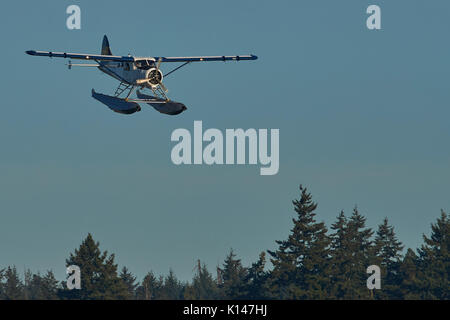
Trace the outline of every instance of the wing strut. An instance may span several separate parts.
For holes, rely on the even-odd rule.
[[[185,66],[191,63],[193,61],[188,61],[184,63],[176,68],[172,70],[166,74],[164,76],[166,77],[171,74]]]

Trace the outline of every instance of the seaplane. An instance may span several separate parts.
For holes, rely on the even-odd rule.
[[[89,54],[43,51],[30,50],[26,51],[27,55],[55,58],[64,58],[90,61],[95,63],[90,63],[74,64],[70,59],[67,65],[69,70],[75,67],[92,67],[97,68],[102,72],[114,78],[120,82],[114,94],[112,96],[96,92],[92,88],[92,97],[102,103],[115,112],[128,115],[141,111],[140,103],[148,104],[161,113],[169,115],[177,115],[188,109],[183,103],[170,100],[167,95],[168,91],[166,87],[163,83],[163,79],[189,64],[195,62],[228,61],[241,61],[256,60],[258,56],[252,55],[224,56],[167,57],[135,57],[130,55],[126,56],[116,56],[112,54],[108,38],[105,34],[103,41],[100,55],[94,54]],[[161,70],[160,66],[164,63],[180,63],[175,68],[165,74]],[[131,98],[135,89],[137,98]],[[146,88],[150,94],[142,93]]]

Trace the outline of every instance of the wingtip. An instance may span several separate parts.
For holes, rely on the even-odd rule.
[[[36,53],[37,52],[33,50],[29,50],[25,52],[26,54],[31,55],[35,55]]]
[[[251,56],[253,60],[257,60],[258,58],[258,56],[251,54]]]

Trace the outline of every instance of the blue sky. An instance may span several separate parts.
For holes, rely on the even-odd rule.
[[[201,259],[213,270],[232,246],[246,265],[255,261],[261,251],[274,248],[274,240],[287,238],[293,215],[291,200],[297,197],[299,183],[308,186],[319,206],[319,218],[330,225],[342,208],[349,214],[355,204],[367,218],[369,226],[376,227],[387,215],[405,246],[414,248],[421,244],[421,233],[428,233],[441,208],[450,210],[449,86],[450,64],[448,1],[359,1],[193,1],[10,1],[3,3],[0,15],[2,46],[0,141],[0,266],[13,265],[39,270],[53,269],[60,280],[65,274],[65,259],[90,231],[108,252],[115,252],[119,265],[125,265],[140,278],[149,270],[162,274],[172,268],[182,280],[191,279],[196,258]],[[112,52],[119,55],[158,56],[257,54],[260,59],[255,62],[192,64],[165,80],[171,98],[186,104],[188,111],[177,117],[163,116],[149,107],[130,117],[113,113],[90,96],[91,89],[108,94],[115,90],[117,82],[95,70],[81,69],[67,70],[64,59],[35,58],[23,54],[27,49],[99,53],[103,34],[109,35]],[[259,176],[259,166],[174,166],[170,159],[172,131],[177,128],[193,129],[193,120],[203,120],[203,128],[280,128],[280,173],[275,176]],[[382,10],[382,31],[370,31],[365,27],[366,9],[371,4],[379,4]],[[82,9],[82,31],[69,31],[66,27],[66,7],[77,3]]]

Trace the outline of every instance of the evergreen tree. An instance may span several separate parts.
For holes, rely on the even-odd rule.
[[[367,267],[375,262],[374,250],[371,239],[373,231],[365,226],[366,218],[361,215],[355,206],[350,219],[346,218],[343,212],[340,213],[336,222],[331,228],[336,231],[331,235],[332,239],[331,252],[331,269],[330,276],[332,283],[330,297],[336,299],[366,299],[373,298],[373,293],[368,290],[366,284],[367,276],[366,271]]]
[[[185,285],[180,282],[177,278],[175,274],[171,268],[168,275],[164,278],[164,283],[162,289],[161,299],[166,300],[179,300],[183,299],[184,293],[184,289]]]
[[[53,271],[49,270],[42,279],[42,286],[41,297],[38,299],[47,300],[57,300],[58,298],[57,294],[58,290],[58,282],[55,277]]]
[[[268,299],[268,285],[267,281],[268,279],[269,273],[265,271],[266,259],[265,252],[262,252],[259,257],[258,261],[251,266],[248,270],[247,275],[244,280],[245,282],[244,290],[243,294],[245,299],[260,300],[264,299]]]
[[[124,266],[121,271],[120,276],[126,287],[128,292],[128,299],[134,299],[136,296],[136,290],[138,286],[138,284],[136,284],[136,277],[131,274],[128,269]]]
[[[449,280],[450,270],[450,257],[449,253],[450,245],[450,217],[443,211],[441,211],[441,217],[437,219],[437,222],[431,226],[432,231],[429,239],[426,235],[423,235],[424,243],[418,251],[420,259],[419,262],[419,266],[423,279],[421,283],[421,297],[424,299],[435,299],[450,300],[450,284]]]
[[[375,256],[378,258],[376,263],[381,269],[382,285],[382,289],[376,292],[378,298],[387,299],[400,299],[402,296],[399,285],[400,283],[400,267],[402,259],[402,254],[403,246],[396,236],[393,227],[389,225],[387,217],[378,228],[374,243]]]
[[[163,284],[164,281],[162,277],[158,279],[150,270],[144,278],[141,284],[137,290],[137,298],[140,300],[154,300],[161,299],[162,295]]]
[[[24,300],[23,288],[23,284],[20,279],[17,270],[15,266],[7,268],[4,273],[4,281],[2,288],[2,299],[7,300]]]
[[[26,299],[33,300],[57,300],[58,298],[57,294],[58,290],[58,283],[54,276],[53,271],[48,271],[44,277],[39,274],[41,273],[33,274],[28,270],[25,275],[25,285]]]
[[[419,263],[417,255],[415,254],[413,250],[409,248],[406,253],[404,258],[400,266],[399,274],[400,282],[401,298],[409,300],[416,300],[420,299],[420,279],[421,277],[418,268]]]
[[[220,286],[221,294],[223,299],[238,299],[242,298],[242,290],[245,283],[244,280],[248,271],[243,267],[240,259],[236,259],[236,255],[232,249],[231,249],[225,260],[223,266],[220,270],[222,277],[222,283]]]
[[[33,278],[33,274],[30,269],[26,269],[24,273],[24,278],[23,295],[23,299],[26,300],[31,300],[32,298],[33,293],[30,291],[32,291],[32,287],[31,283]]]
[[[355,207],[351,216],[348,222],[348,228],[350,241],[349,248],[348,248],[352,254],[350,265],[350,273],[352,281],[351,290],[351,296],[355,299],[368,299],[373,298],[373,292],[370,292],[367,288],[367,275],[366,271],[368,266],[374,264],[375,259],[374,250],[371,239],[374,232],[370,228],[366,228],[366,218],[360,214],[357,208]]]
[[[214,280],[212,274],[208,270],[205,264],[201,265],[200,261],[198,260],[197,271],[192,281],[192,285],[187,285],[184,295],[184,298],[188,300],[213,300],[219,298],[218,288],[216,283]]]
[[[0,300],[2,300],[4,295],[3,296],[4,287],[3,289],[4,273],[5,269],[0,269]]]
[[[114,262],[114,254],[108,255],[107,251],[101,252],[99,248],[99,243],[95,241],[90,233],[82,243],[79,248],[74,251],[66,261],[66,266],[76,265],[80,268],[81,274],[81,290],[74,289],[70,291],[64,289],[61,294],[63,298],[87,300],[97,300],[126,299],[128,296],[128,292],[124,283],[117,273],[117,266]]]
[[[330,276],[329,297],[333,299],[348,299],[352,280],[350,277],[349,267],[352,259],[352,253],[347,249],[351,241],[349,232],[348,231],[348,221],[343,211],[341,211],[337,218],[337,221],[330,228],[335,232],[330,235],[331,239],[331,249],[330,270],[329,274]]]
[[[327,268],[329,260],[329,250],[330,240],[327,234],[327,229],[324,223],[315,221],[317,204],[312,201],[312,195],[308,193],[307,189],[300,186],[301,195],[300,200],[294,200],[293,203],[297,216],[293,221],[294,226],[287,240],[283,241],[275,241],[280,247],[274,252],[268,251],[272,258],[271,261],[274,266],[271,276],[272,295],[274,293],[274,298],[283,299],[323,299],[327,297],[326,289],[329,284],[329,279],[327,275]]]

